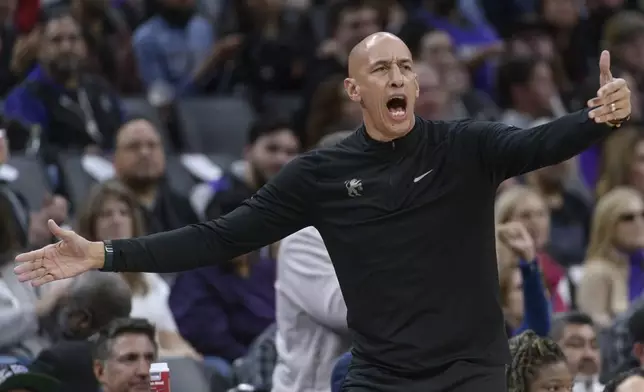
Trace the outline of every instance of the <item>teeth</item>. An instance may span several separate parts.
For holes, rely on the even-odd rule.
[[[402,109],[395,109],[390,111],[392,117],[397,118],[401,118],[405,116],[406,111]]]

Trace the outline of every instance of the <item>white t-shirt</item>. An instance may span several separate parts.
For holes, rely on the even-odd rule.
[[[146,295],[135,295],[132,299],[132,304],[131,317],[147,319],[151,323],[160,331],[175,332],[179,332],[168,304],[170,289],[168,285],[158,274],[152,273],[144,273],[143,275],[148,287],[148,291]]]

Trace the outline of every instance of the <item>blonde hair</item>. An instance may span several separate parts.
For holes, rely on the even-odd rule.
[[[518,207],[523,200],[533,197],[543,201],[541,195],[528,186],[522,185],[514,185],[501,193],[497,198],[495,204],[495,222],[496,226],[510,222]],[[519,259],[505,246],[497,240],[497,257],[499,269],[505,266],[513,265],[517,265]]]
[[[634,159],[637,146],[639,142],[644,141],[644,134],[637,128],[630,127],[614,133],[605,141],[603,147],[599,178],[595,189],[596,199],[600,198],[616,187],[629,185],[631,172],[631,167]]]
[[[587,250],[587,262],[603,260],[609,261],[614,264],[618,264],[620,261],[616,255],[613,242],[614,238],[613,236],[615,228],[619,222],[620,214],[624,209],[624,204],[629,200],[637,199],[641,201],[642,199],[639,193],[631,188],[621,186],[613,189],[600,198],[593,213],[589,244]]]
[[[618,314],[628,309],[628,263],[627,258],[616,250],[614,243],[614,232],[627,201],[636,199],[642,200],[640,194],[633,189],[626,187],[617,187],[607,193],[599,199],[593,214],[589,244],[587,250],[587,257],[584,265],[588,274],[591,270],[606,276],[609,280],[611,288],[610,307],[612,314]]]

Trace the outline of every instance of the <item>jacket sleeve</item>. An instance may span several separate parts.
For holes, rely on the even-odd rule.
[[[113,256],[106,258],[103,271],[159,272],[175,272],[188,270],[231,259],[275,242],[303,228],[312,224],[314,182],[312,155],[305,155],[294,160],[285,166],[278,175],[239,207],[230,213],[212,221],[191,225],[180,229],[139,238],[112,241]]]
[[[465,157],[475,157],[474,164],[482,168],[496,183],[541,168],[562,162],[582,152],[597,142],[609,135],[613,129],[607,125],[596,123],[588,117],[588,110],[581,110],[545,124],[532,128],[522,129],[500,123],[473,121],[469,120],[455,123],[455,142],[463,148]]]
[[[519,334],[524,331],[530,329],[540,336],[548,336],[550,328],[550,307],[543,281],[541,273],[536,260],[531,262],[526,262],[522,260],[520,266],[523,281],[524,307],[524,314],[523,323],[514,334]]]
[[[281,242],[278,255],[278,278],[276,286],[281,295],[285,295],[305,312],[321,324],[334,331],[346,333],[348,329],[347,322],[347,311],[346,306],[333,265],[322,238],[318,232],[312,227],[299,231]]]

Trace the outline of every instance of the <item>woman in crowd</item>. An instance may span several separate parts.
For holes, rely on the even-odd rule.
[[[145,234],[141,212],[135,199],[124,185],[113,180],[98,185],[93,189],[85,208],[80,214],[78,232],[92,241],[97,241],[128,238],[141,236]],[[167,284],[159,275],[150,273],[131,273],[122,273],[123,279],[127,282],[133,292],[131,317],[145,318],[155,325],[157,330],[160,349],[159,356],[184,356],[200,359],[201,357],[180,335],[168,305],[169,288]]]
[[[582,278],[578,288],[577,299],[580,310],[588,313],[600,327],[608,327],[615,316],[627,310],[629,303],[637,298],[644,288],[644,255],[642,251],[644,247],[644,202],[641,195],[633,188],[619,187],[610,191],[600,198],[594,212],[591,228],[590,240]]]
[[[552,339],[540,337],[532,331],[526,331],[510,339],[511,363],[506,369],[508,391],[513,392],[567,391],[571,391],[573,387],[573,377],[566,361],[566,357],[560,347]]]
[[[629,186],[637,190],[640,194],[644,195],[644,133],[641,129],[633,127],[629,127],[613,134],[605,141],[603,151],[600,172],[595,192],[598,199],[602,197],[613,189],[619,186]]]
[[[550,224],[549,212],[546,205],[541,196],[527,186],[515,185],[501,193],[497,199],[495,207],[495,222],[499,225],[514,221],[522,222],[533,239],[537,252],[537,261],[544,275],[547,289],[551,299],[552,307],[554,312],[559,312],[567,310],[567,306],[557,292],[557,287],[560,281],[565,275],[565,270],[544,250],[549,238]]]
[[[548,336],[550,324],[550,307],[543,283],[541,272],[536,261],[536,249],[532,238],[521,222],[511,222],[497,227],[497,247],[499,268],[500,294],[502,307],[506,321],[508,335],[512,336],[528,329],[532,329],[541,336]]]

